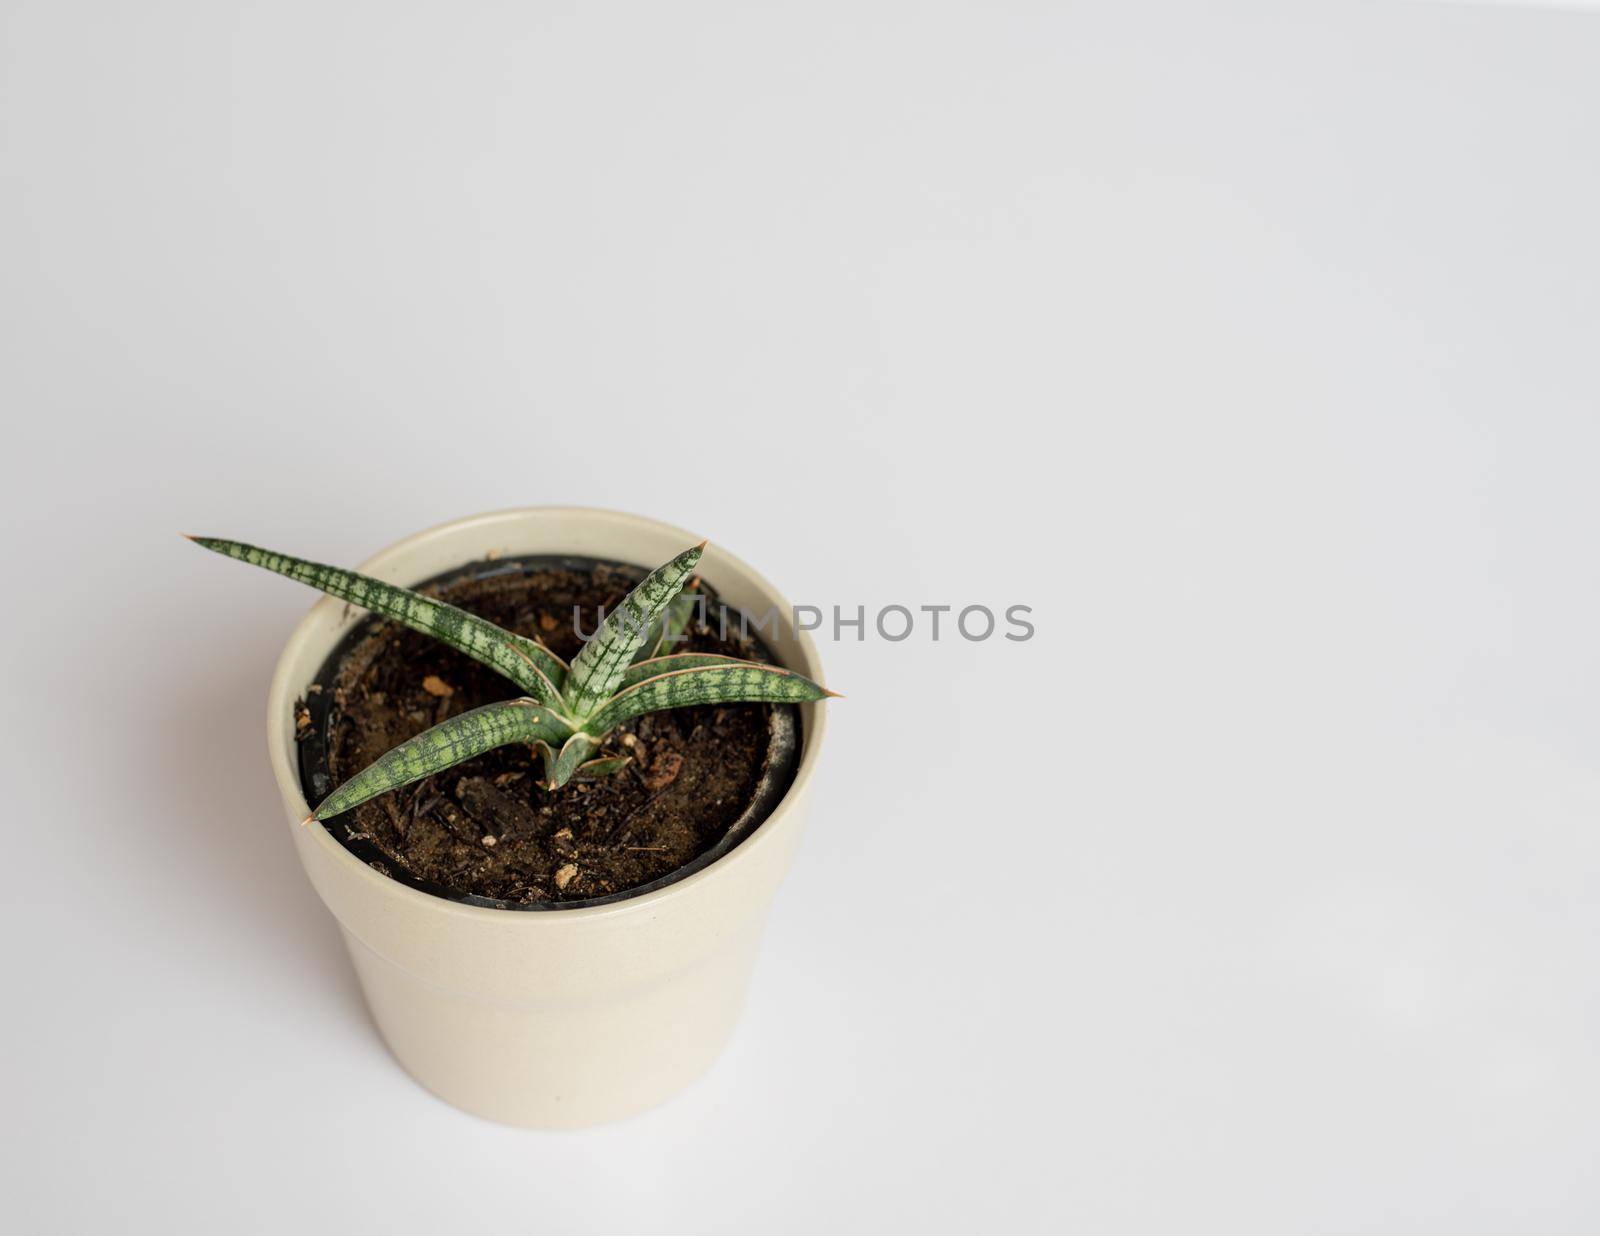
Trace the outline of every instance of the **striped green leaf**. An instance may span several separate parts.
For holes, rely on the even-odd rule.
[[[686,591],[675,598],[662,617],[661,626],[661,637],[657,646],[657,655],[670,652],[684,640],[688,626],[705,603],[705,596],[696,592]],[[696,581],[691,580],[688,589],[694,589]]]
[[[780,667],[738,661],[732,663],[681,669],[650,677],[618,693],[584,723],[585,732],[599,737],[632,718],[650,712],[693,705],[744,702],[799,703],[824,698],[832,693],[804,676]]]
[[[317,808],[312,818],[326,820],[386,792],[437,773],[494,748],[515,743],[561,743],[570,730],[551,710],[531,699],[522,699],[492,704],[452,717],[394,748],[340,785]]]
[[[599,742],[583,734],[575,734],[567,739],[552,767],[547,763],[548,784],[553,788],[558,788],[566,784],[599,746]]]
[[[685,551],[652,572],[606,617],[600,628],[574,659],[563,690],[571,711],[580,718],[590,714],[617,689],[632,659],[648,637],[650,629],[680,590],[702,555],[704,543]]]
[[[492,668],[540,702],[560,706],[560,688],[568,671],[564,663],[542,645],[511,633],[487,621],[451,605],[357,573],[304,560],[231,541],[202,537],[189,538],[214,552],[278,573],[422,632]]]
[[[632,664],[623,676],[619,689],[625,689],[649,678],[679,670],[716,665],[743,665],[749,663],[738,658],[706,653],[684,653],[673,655],[660,656]]]
[[[548,741],[539,740],[531,743],[531,749],[541,762],[545,773],[545,780],[547,784],[552,783],[555,773],[557,757],[556,751]]]
[[[658,657],[669,651],[683,640],[685,631],[703,597],[686,590],[673,598],[656,622],[652,626],[650,635],[635,655],[633,664],[637,666],[640,662]],[[685,589],[693,587],[695,581],[691,580]]]
[[[618,773],[632,761],[630,756],[616,756],[589,760],[578,767],[573,774],[573,780],[595,780]]]

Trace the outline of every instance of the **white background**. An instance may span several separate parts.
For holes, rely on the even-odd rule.
[[[1600,1228],[1600,1083],[1597,462],[1600,445],[1600,20],[1573,12],[1379,5],[188,3],[6,2],[0,32],[0,339],[5,517],[3,1208],[19,1231],[588,1232],[1591,1233]],[[826,642],[833,719],[806,846],[776,908],[744,1025],[715,1072],[663,1110],[581,1136],[521,1133],[459,1115],[409,1082],[375,1037],[335,930],[295,863],[264,758],[261,705],[273,658],[311,594],[194,551],[176,533],[224,534],[339,563],[455,515],[525,503],[607,504],[676,521],[720,541],[807,604],[1032,604],[1032,642]]]

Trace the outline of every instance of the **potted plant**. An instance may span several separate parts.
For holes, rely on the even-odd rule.
[[[737,1020],[767,911],[796,846],[824,725],[818,654],[775,589],[741,561],[664,524],[617,512],[536,507],[468,518],[418,534],[376,555],[356,574],[231,542],[195,537],[203,546],[328,592],[291,635],[268,692],[268,749],[303,866],[342,930],[375,1022],[401,1064],[423,1085],[458,1107],[495,1120],[533,1127],[574,1127],[617,1119],[667,1099],[712,1064]],[[760,640],[730,615],[757,614]]]

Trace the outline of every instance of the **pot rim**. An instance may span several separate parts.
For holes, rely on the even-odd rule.
[[[825,728],[826,708],[804,706],[800,756],[790,785],[766,818],[737,846],[696,872],[657,889],[601,905],[581,906],[536,914],[460,902],[415,889],[377,871],[346,849],[322,824],[290,824],[291,829],[305,829],[328,858],[356,880],[368,882],[418,909],[504,924],[527,923],[532,931],[555,924],[587,923],[654,911],[669,899],[681,899],[714,882],[735,878],[735,870],[774,835],[774,824],[809,785]],[[277,662],[267,693],[268,755],[282,795],[307,816],[312,811],[303,793],[285,719],[307,684],[291,680],[291,666],[317,637],[313,628],[346,605],[336,598],[323,596],[293,629]],[[430,539],[449,532],[482,531],[528,518],[597,520],[621,528],[646,528],[694,543],[700,536],[660,520],[607,508],[553,505],[506,508],[440,523],[395,542],[366,559],[355,569],[374,575]],[[763,575],[713,542],[714,554],[745,573],[752,584],[783,612],[793,612],[787,601]],[[789,666],[822,683],[820,656],[807,631],[794,631],[801,664]],[[318,664],[337,643],[337,635],[317,659]],[[563,553],[559,545],[543,552]]]

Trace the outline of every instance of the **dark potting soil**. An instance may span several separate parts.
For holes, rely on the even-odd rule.
[[[541,786],[542,764],[528,746],[505,746],[364,804],[327,823],[332,835],[381,872],[439,895],[515,908],[548,908],[610,897],[663,880],[719,846],[734,824],[741,838],[783,796],[798,747],[798,715],[791,706],[739,704],[685,708],[647,714],[617,729],[593,758],[625,754],[631,761],[620,773],[550,791]],[[295,711],[304,789],[312,804],[398,743],[456,714],[519,694],[514,684],[452,649],[390,621],[374,618],[361,625],[336,649]],[[419,589],[525,636],[536,637],[569,662],[582,646],[573,614],[577,606],[583,632],[590,633],[645,573],[636,567],[577,559],[532,558],[476,563]],[[676,649],[771,660],[731,617],[724,634],[713,597],[708,624],[696,622]]]

